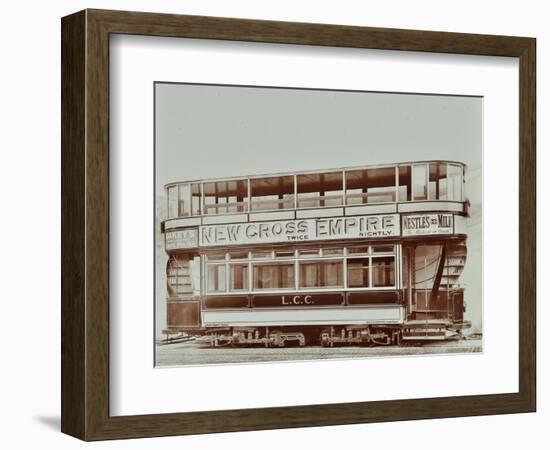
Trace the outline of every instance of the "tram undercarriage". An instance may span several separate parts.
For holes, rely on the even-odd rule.
[[[273,347],[277,348],[295,346],[317,346],[330,347],[346,345],[355,346],[387,346],[416,345],[428,341],[463,339],[462,330],[470,327],[470,322],[450,323],[446,321],[412,321],[403,324],[393,325],[360,325],[317,327],[273,327],[243,327],[210,329],[206,331],[211,347],[236,346],[256,346],[269,348]]]

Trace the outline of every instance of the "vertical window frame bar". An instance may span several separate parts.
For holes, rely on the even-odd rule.
[[[293,177],[294,189],[294,193],[293,197],[294,197],[293,202],[295,211],[298,207],[298,195],[297,178],[297,174],[294,174]],[[281,208],[284,209],[286,208]]]
[[[374,289],[374,273],[373,275],[374,269],[374,264],[373,259],[371,256],[369,263],[369,277],[370,285],[369,287]]]
[[[427,168],[426,172],[427,176],[426,183],[426,200],[430,201],[434,199],[431,198],[430,191],[430,163],[427,163]]]
[[[249,213],[251,212],[251,188],[250,177],[247,177],[247,208],[246,212]]]
[[[461,166],[462,175],[461,184],[461,202],[465,202],[466,200],[466,182],[465,178],[466,174],[466,166]]]
[[[204,214],[204,190],[204,183],[200,182],[202,183],[199,183],[200,189],[200,193],[199,212],[199,216],[205,215]]]
[[[251,251],[247,252],[248,262],[248,270],[249,274],[248,279],[248,292],[251,293],[253,289],[253,277],[252,262]]]
[[[411,164],[411,201],[416,201],[415,184],[415,173],[417,165],[415,164]]]
[[[297,291],[299,290],[300,282],[299,278],[300,278],[299,268],[298,259],[298,251],[296,248],[294,251],[294,262],[293,260],[294,265],[295,289]]]
[[[169,187],[167,187],[165,188],[166,204],[166,215],[169,220],[170,216],[169,211]]]
[[[346,175],[346,171],[344,170],[342,170],[342,206],[346,207],[348,205],[347,198]]]
[[[229,252],[226,252],[225,255],[224,269],[225,271],[225,291],[223,292],[229,293],[230,291],[230,280],[229,261]]]
[[[398,165],[395,165],[394,167],[395,179],[395,186],[394,193],[395,191],[394,203],[398,203],[399,195],[399,172]]]
[[[180,183],[178,183],[177,188],[177,193],[176,212],[176,217],[178,218],[183,217],[180,213],[180,200],[182,192],[182,187],[181,189],[182,184]]]

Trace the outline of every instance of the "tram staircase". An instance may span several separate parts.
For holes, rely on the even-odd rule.
[[[178,271],[174,274],[175,276],[177,272],[177,295],[191,296],[193,293],[193,288],[191,276],[190,261],[188,260],[174,260],[174,264],[170,267],[169,271]],[[172,292],[171,294],[176,295],[176,292]]]
[[[457,324],[463,323],[464,303],[464,289],[458,284],[466,262],[467,248],[464,242],[443,245],[437,261],[433,261],[433,285],[431,289],[415,289],[413,309],[404,327],[403,340],[435,340],[444,339],[447,335],[446,329],[449,323]]]
[[[188,260],[182,262],[179,266],[179,275],[178,280],[181,281],[181,292],[190,295],[193,293],[193,288],[191,276],[190,262]]]

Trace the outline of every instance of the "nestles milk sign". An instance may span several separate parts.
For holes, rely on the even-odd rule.
[[[402,221],[403,236],[435,235],[448,234],[453,234],[454,215],[450,214],[420,214],[416,215],[411,215],[403,216]]]
[[[350,217],[327,218],[232,224],[208,225],[199,227],[199,246],[203,247],[225,245],[237,245],[290,242],[302,242],[324,240],[363,238],[373,239],[377,238],[394,237],[400,235],[399,214]]]

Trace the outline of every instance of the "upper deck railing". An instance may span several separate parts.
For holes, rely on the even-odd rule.
[[[423,161],[379,166],[369,166],[310,172],[302,172],[232,178],[171,183],[165,186],[167,194],[167,218],[245,213],[249,212],[270,211],[390,203],[432,201],[461,202],[465,201],[464,186],[465,165],[459,162],[449,161]]]

